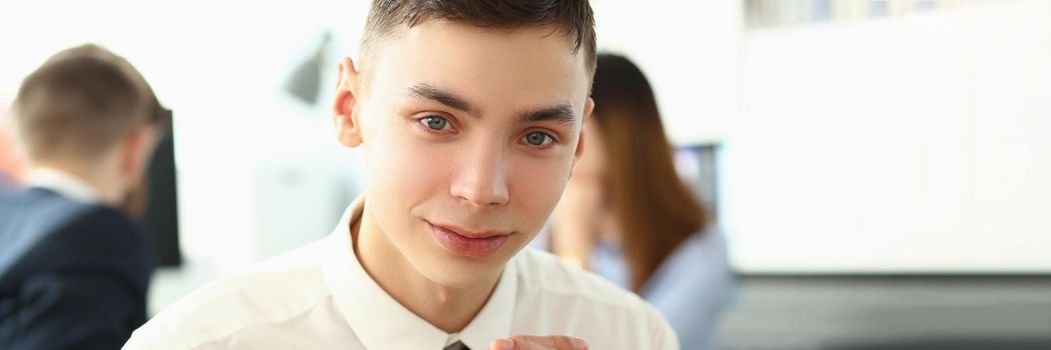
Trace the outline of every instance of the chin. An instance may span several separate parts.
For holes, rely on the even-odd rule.
[[[453,289],[463,289],[472,287],[491,281],[499,276],[506,262],[497,263],[490,261],[483,261],[446,256],[437,261],[420,262],[415,268],[424,276],[435,283]]]

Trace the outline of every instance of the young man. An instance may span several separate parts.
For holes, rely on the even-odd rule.
[[[359,69],[347,58],[339,66],[340,81],[333,109],[337,139],[347,147],[364,147],[368,181],[365,195],[352,204],[330,237],[262,265],[252,272],[215,283],[173,305],[134,334],[126,349],[475,349],[659,349],[677,349],[677,340],[666,322],[637,297],[540,252],[520,249],[540,230],[559,199],[574,162],[584,146],[581,124],[594,107],[588,96],[596,59],[592,13],[587,1],[389,1],[374,1],[366,27]]]
[[[18,139],[27,157],[26,189],[0,189],[0,349],[111,349],[119,347],[146,319],[146,290],[152,266],[147,240],[139,226],[118,209],[141,180],[154,148],[159,120],[167,117],[146,81],[126,60],[98,46],[86,45],[57,53],[23,81],[12,108]]]

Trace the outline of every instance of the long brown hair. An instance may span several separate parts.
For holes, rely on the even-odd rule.
[[[606,169],[612,201],[612,212],[618,225],[624,255],[628,265],[631,289],[638,292],[666,258],[686,239],[706,226],[709,219],[706,211],[677,173],[673,163],[671,146],[666,137],[652,90],[643,73],[628,59],[617,55],[599,54],[597,60],[597,66],[592,95],[596,105],[592,116],[605,141]]]

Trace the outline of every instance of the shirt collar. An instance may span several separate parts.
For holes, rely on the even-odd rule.
[[[30,170],[26,175],[26,184],[31,187],[37,187],[53,191],[65,197],[79,201],[91,203],[98,202],[99,195],[92,187],[82,180],[67,172],[52,168],[41,167]]]
[[[332,234],[325,239],[331,241],[327,245],[321,268],[324,279],[332,294],[337,307],[365,348],[372,349],[442,349],[447,345],[459,339],[472,350],[487,350],[491,341],[510,336],[510,332],[517,289],[514,264],[507,264],[495,289],[487,302],[475,318],[459,333],[449,334],[427,322],[398,303],[369,276],[355,256],[351,240],[350,226],[361,218],[364,206],[364,197],[359,197],[350,205]]]

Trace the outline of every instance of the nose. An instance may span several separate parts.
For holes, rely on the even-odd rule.
[[[460,165],[457,170],[450,188],[451,195],[466,203],[479,207],[501,206],[507,204],[509,200],[509,195],[507,179],[508,167],[508,162],[505,158],[503,147],[491,144],[480,144],[472,150],[464,150],[460,156]]]

